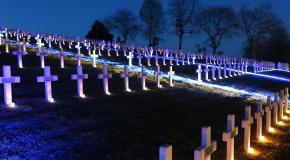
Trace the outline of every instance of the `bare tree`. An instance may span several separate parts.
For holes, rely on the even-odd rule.
[[[123,40],[121,40],[125,43],[127,42],[128,38],[134,39],[139,31],[141,30],[137,18],[130,10],[126,9],[121,9],[117,11],[116,12],[113,16],[112,16],[105,19],[104,22],[106,26],[115,32],[121,35]]]
[[[261,4],[257,7],[251,8],[245,7],[245,6],[241,8],[239,14],[241,23],[240,28],[240,29],[244,34],[246,38],[246,47],[244,48],[247,48],[245,54],[247,57],[256,58],[261,44],[263,43],[264,39],[266,39],[273,30],[281,25],[281,21],[272,10],[272,6],[268,4]]]
[[[238,26],[239,24],[237,16],[235,12],[232,8],[223,6],[215,6],[213,7],[209,7],[201,10],[195,17],[196,20],[195,23],[199,29],[199,30],[203,32],[207,35],[208,39],[209,45],[212,49],[212,54],[216,54],[223,38],[230,37],[235,34],[237,33]]]
[[[171,25],[174,26],[175,33],[178,37],[179,41],[179,45],[178,46],[179,50],[181,50],[185,34],[189,34],[192,33],[193,29],[192,24],[193,16],[195,12],[196,8],[197,0],[171,0],[169,4],[169,14],[171,17]]]
[[[157,46],[161,38],[161,34],[164,32],[166,25],[165,14],[163,9],[162,4],[160,0],[144,0],[144,1],[141,8],[139,12],[140,18],[144,24],[145,25],[144,32],[143,31],[144,36],[148,38],[149,47],[150,46]]]

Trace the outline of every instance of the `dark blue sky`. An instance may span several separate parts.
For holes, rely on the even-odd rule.
[[[130,9],[137,14],[141,5],[144,0],[41,0],[2,0],[1,4],[0,25],[5,27],[18,28],[32,31],[33,32],[41,32],[83,37],[89,29],[92,23],[96,19],[103,19],[104,17],[112,15],[117,9],[124,8]],[[290,31],[290,0],[212,0],[199,0],[204,5],[223,5],[232,6],[237,9],[243,4],[256,5],[259,3],[264,2],[272,3],[274,10],[278,16],[280,16]],[[226,55],[239,55],[243,38],[241,37],[223,41],[222,48]],[[184,49],[192,51],[196,43],[202,44],[205,41],[202,35],[193,35],[192,38],[187,38]],[[162,43],[161,44],[162,47],[177,48],[177,40],[174,35],[166,34]],[[138,37],[137,43],[142,44],[146,44],[146,41]],[[168,0],[162,0],[165,8],[168,3]]]

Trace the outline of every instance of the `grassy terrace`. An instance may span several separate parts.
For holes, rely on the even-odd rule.
[[[277,133],[264,135],[270,141],[265,144],[258,143],[252,138],[252,146],[259,152],[256,156],[245,154],[242,147],[243,133],[241,122],[245,105],[252,105],[255,110],[254,102],[243,97],[239,97],[234,94],[202,87],[190,87],[184,84],[176,84],[177,88],[169,88],[167,80],[163,80],[164,89],[156,89],[152,76],[148,85],[149,91],[141,91],[140,82],[136,75],[130,79],[130,87],[134,92],[126,94],[123,90],[123,81],[117,74],[121,71],[110,67],[108,72],[113,72],[113,78],[109,80],[110,91],[114,94],[110,96],[103,95],[102,82],[96,78],[100,71],[100,65],[95,69],[89,64],[84,64],[84,73],[89,73],[89,79],[84,81],[84,92],[88,98],[82,99],[76,97],[76,81],[70,80],[70,75],[76,73],[76,63],[69,59],[65,61],[66,69],[59,69],[59,61],[57,57],[50,56],[46,58],[46,65],[51,66],[52,74],[59,76],[59,81],[53,83],[53,96],[56,102],[51,104],[44,101],[44,85],[36,82],[36,77],[44,74],[40,67],[39,60],[33,53],[23,57],[24,69],[17,69],[17,57],[2,53],[0,57],[0,65],[12,65],[12,75],[21,77],[21,84],[13,84],[14,102],[19,106],[14,109],[8,109],[1,107],[0,114],[0,159],[73,159],[128,160],[158,160],[158,147],[163,144],[173,144],[174,160],[186,160],[193,159],[194,149],[200,145],[201,127],[205,125],[212,125],[212,138],[218,141],[218,150],[213,154],[212,159],[225,159],[225,144],[222,140],[222,132],[226,130],[226,114],[236,114],[236,123],[239,127],[239,134],[236,138],[236,158],[255,160],[270,159],[281,160],[290,159],[290,141],[287,127],[275,126]],[[248,76],[245,76],[217,83],[239,83],[250,80],[251,84],[264,89],[277,90],[290,84]],[[3,98],[3,84],[0,89]],[[261,81],[266,84],[260,87]]]

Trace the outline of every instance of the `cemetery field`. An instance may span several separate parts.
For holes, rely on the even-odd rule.
[[[0,57],[0,65],[11,65],[12,75],[21,77],[21,83],[13,85],[14,102],[18,105],[15,109],[0,108],[0,159],[16,159],[49,160],[53,159],[114,160],[158,160],[159,145],[168,144],[173,145],[173,158],[179,160],[188,160],[193,159],[194,149],[200,146],[201,127],[207,125],[212,126],[212,139],[218,141],[218,150],[213,154],[212,159],[225,159],[225,151],[226,145],[222,140],[222,134],[226,129],[226,119],[228,114],[236,114],[236,124],[239,128],[239,133],[242,133],[241,123],[245,105],[251,105],[254,111],[256,105],[253,100],[230,93],[195,86],[188,89],[186,84],[177,84],[175,88],[169,87],[166,79],[162,81],[164,89],[157,89],[151,77],[147,84],[149,91],[141,91],[140,79],[135,75],[130,80],[130,87],[134,92],[128,93],[123,91],[123,81],[118,74],[120,70],[109,67],[108,71],[113,73],[113,78],[108,81],[112,95],[106,97],[103,93],[102,83],[97,74],[101,72],[101,64],[95,69],[89,64],[83,64],[84,72],[90,77],[84,81],[84,91],[86,98],[77,98],[76,81],[71,79],[71,74],[76,74],[76,63],[71,60],[65,61],[66,69],[59,69],[59,58],[50,56],[46,58],[46,65],[51,66],[52,75],[58,75],[58,81],[52,83],[54,103],[47,103],[44,98],[44,84],[36,82],[36,77],[44,74],[40,67],[39,58],[30,54],[23,57],[24,69],[17,69],[17,57],[2,53]],[[264,134],[268,141],[265,145],[252,140],[252,147],[257,150],[256,155],[249,155],[244,153],[242,144],[243,134],[239,134],[236,138],[236,159],[263,160],[271,159],[280,160],[290,159],[289,129],[287,121],[285,126],[275,126],[276,133]],[[289,83],[282,83],[267,79],[262,79],[250,76],[243,76],[216,82],[232,85],[243,82],[241,89],[247,86],[264,90],[277,91],[289,85]],[[1,85],[0,90],[3,91],[3,85]],[[290,77],[289,73],[284,76]]]

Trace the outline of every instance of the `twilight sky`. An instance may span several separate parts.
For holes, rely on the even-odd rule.
[[[139,9],[143,1],[144,0],[2,0],[1,3],[0,26],[12,28],[17,28],[37,32],[52,33],[73,36],[78,36],[83,37],[89,29],[95,19],[102,19],[113,14],[117,10],[121,8],[128,8],[138,15]],[[290,32],[290,0],[199,0],[204,5],[224,5],[231,6],[238,10],[242,4],[256,5],[262,2],[272,3],[276,14],[281,17]],[[224,40],[221,49],[224,51],[225,55],[240,55],[242,42],[243,42],[243,37],[238,37],[236,38]],[[195,44],[203,44],[205,41],[204,36],[197,34],[187,38],[183,47],[190,52],[194,49]],[[177,46],[177,40],[175,36],[170,34],[165,34],[161,46],[175,49]],[[146,40],[142,38],[138,38],[134,43],[143,44],[147,44]],[[167,6],[169,0],[162,0],[165,9]]]

